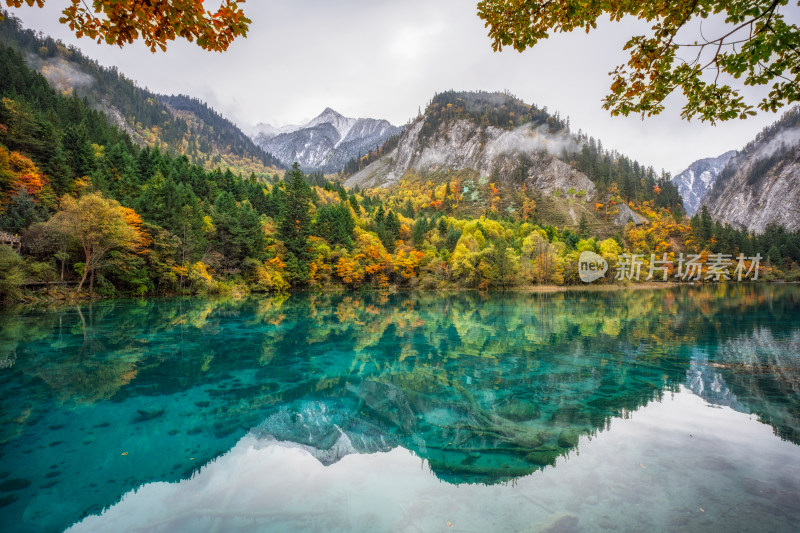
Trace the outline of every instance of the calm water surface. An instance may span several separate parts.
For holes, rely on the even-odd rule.
[[[659,290],[544,294],[364,295],[296,295],[279,299],[116,301],[50,311],[3,311],[0,319],[0,528],[4,531],[423,531],[799,531],[800,517],[800,287],[739,285]]]

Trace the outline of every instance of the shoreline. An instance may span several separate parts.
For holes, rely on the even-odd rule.
[[[568,292],[571,291],[581,292],[585,291],[590,292],[615,291],[626,290],[651,290],[684,286],[702,286],[701,284],[673,282],[647,282],[623,284],[611,283],[596,284],[592,283],[577,285],[535,285],[527,287],[512,287],[506,290],[509,292],[538,293]]]
[[[682,287],[732,286],[799,285],[800,281],[760,280],[754,282],[681,282],[671,281],[663,282],[613,283],[569,285],[541,285],[517,286],[484,290],[467,287],[446,287],[431,289],[422,289],[418,287],[392,287],[385,289],[363,287],[359,290],[351,290],[341,287],[333,286],[295,291],[270,293],[260,292],[250,292],[242,294],[223,294],[189,295],[167,294],[144,296],[121,295],[108,297],[98,296],[92,297],[85,293],[78,296],[71,294],[67,297],[60,298],[55,295],[38,295],[22,301],[0,303],[0,310],[49,309],[80,305],[90,305],[97,302],[132,300],[138,301],[176,298],[199,299],[208,298],[241,300],[249,298],[272,298],[281,296],[286,297],[303,294],[352,295],[375,293],[395,294],[414,293],[445,294],[449,293],[472,292],[488,294],[495,293],[548,294],[571,292],[610,292],[670,289]]]

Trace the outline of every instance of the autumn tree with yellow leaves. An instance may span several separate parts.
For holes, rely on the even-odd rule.
[[[149,238],[142,230],[142,219],[133,209],[123,207],[116,200],[105,198],[99,193],[88,193],[77,199],[67,195],[62,201],[62,209],[51,218],[47,223],[52,229],[69,237],[77,243],[83,253],[84,261],[82,277],[77,288],[77,293],[81,290],[87,278],[91,273],[90,286],[92,290],[95,272],[108,252],[114,249],[136,252],[148,244]]]

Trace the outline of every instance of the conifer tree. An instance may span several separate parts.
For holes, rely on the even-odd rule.
[[[308,278],[308,271],[307,262],[309,258],[308,240],[311,228],[311,216],[309,212],[310,204],[311,190],[298,164],[296,162],[284,177],[285,197],[282,203],[279,218],[278,234],[288,251],[288,255],[286,263],[290,281],[297,283],[304,283]]]

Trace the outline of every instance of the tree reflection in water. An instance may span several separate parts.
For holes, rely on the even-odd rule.
[[[9,492],[0,513],[6,523],[30,524],[30,529],[62,528],[117,501],[127,491],[149,481],[185,479],[199,466],[232,448],[243,436],[292,442],[309,451],[326,465],[346,455],[404,448],[426,460],[435,476],[450,483],[495,484],[530,474],[575,451],[581,437],[594,435],[609,423],[686,386],[705,399],[756,415],[784,439],[800,443],[800,290],[789,286],[718,285],[645,291],[478,294],[309,294],[242,300],[170,300],[101,302],[87,307],[7,313],[0,317],[0,351],[12,364],[0,370],[4,401],[0,417],[0,469],[27,486]]]

